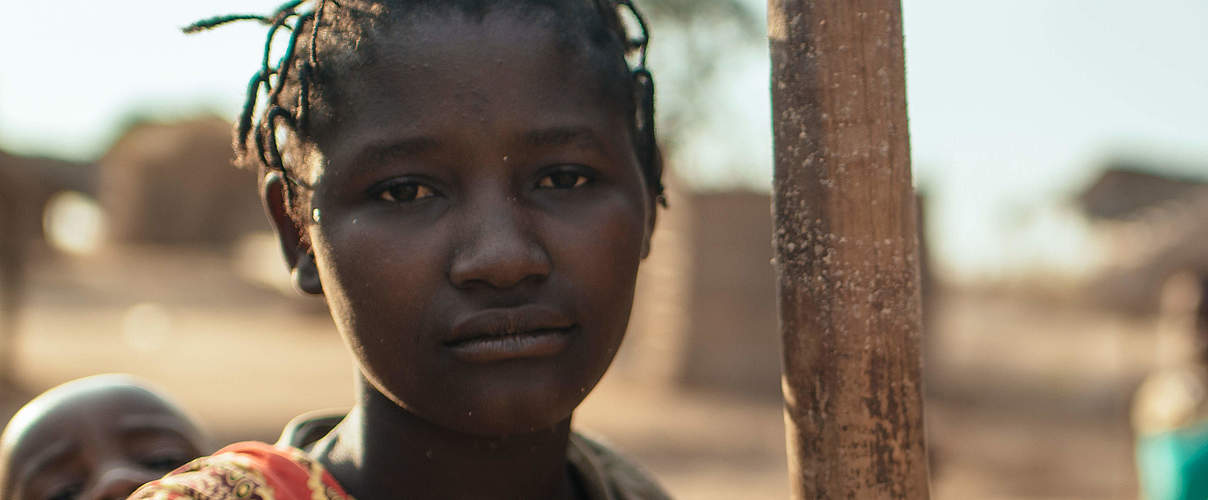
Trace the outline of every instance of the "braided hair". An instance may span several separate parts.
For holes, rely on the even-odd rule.
[[[260,171],[278,171],[284,179],[285,197],[289,212],[299,215],[296,188],[309,186],[286,168],[279,140],[282,125],[296,136],[313,137],[313,116],[323,103],[322,87],[336,76],[329,63],[354,51],[350,48],[391,12],[382,0],[290,0],[268,15],[225,15],[202,20],[183,28],[184,33],[195,33],[239,21],[255,21],[268,26],[260,67],[248,84],[245,102],[234,132],[234,147],[238,164],[256,166]],[[645,65],[649,35],[647,24],[631,0],[571,0],[589,4],[589,8],[599,15],[597,27],[603,28],[603,37],[615,47],[628,72],[624,95],[634,97],[626,108],[632,110],[631,131],[641,170],[648,187],[661,205],[666,206],[662,176],[662,161],[655,137],[653,77]],[[388,3],[401,4],[412,10],[422,7],[454,9],[481,14],[491,3],[516,4],[516,0],[493,2],[489,0],[396,0]],[[282,56],[274,64],[271,55],[281,30],[290,32]],[[554,8],[567,5],[567,0],[526,0],[529,4]]]

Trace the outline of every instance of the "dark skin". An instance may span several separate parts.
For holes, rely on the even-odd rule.
[[[587,46],[560,40],[551,20],[496,9],[477,21],[452,13],[429,13],[378,32],[370,62],[356,70],[357,78],[342,82],[333,120],[319,127],[318,141],[308,145],[301,171],[311,187],[307,208],[316,216],[299,227],[283,200],[281,176],[269,174],[263,192],[300,290],[325,295],[336,324],[358,362],[360,377],[357,407],[312,453],[351,495],[362,500],[396,498],[399,491],[414,499],[487,498],[566,499],[580,497],[566,459],[572,412],[603,375],[618,348],[627,325],[638,265],[647,252],[654,221],[653,198],[642,177],[623,107],[605,98],[600,76],[585,54]]]
[[[154,393],[123,377],[102,376],[74,381],[38,397],[19,412],[5,430],[0,457],[0,497],[4,500],[89,500],[124,499],[140,485],[158,478],[202,454],[202,439],[196,426],[180,410]]]

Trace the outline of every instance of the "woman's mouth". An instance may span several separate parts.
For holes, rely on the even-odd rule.
[[[547,357],[559,353],[569,345],[570,335],[577,329],[575,324],[565,315],[554,309],[541,306],[524,306],[517,308],[485,310],[471,314],[456,322],[449,337],[444,343],[456,358],[472,363],[484,363],[526,358]]]
[[[490,337],[480,337],[446,344],[452,351],[455,357],[468,362],[482,363],[524,358],[551,356],[560,352],[568,345],[570,329],[563,330],[540,330]]]

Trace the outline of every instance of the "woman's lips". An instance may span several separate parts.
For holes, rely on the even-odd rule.
[[[444,345],[450,349],[455,357],[468,362],[482,363],[524,358],[552,356],[562,351],[569,343],[569,338],[576,328],[574,323],[564,314],[555,309],[545,306],[531,305],[515,308],[486,310],[473,313],[457,321]]]
[[[457,358],[467,362],[484,363],[516,359],[552,356],[566,348],[569,342],[570,329],[564,330],[541,330],[491,337],[483,337],[446,344]]]

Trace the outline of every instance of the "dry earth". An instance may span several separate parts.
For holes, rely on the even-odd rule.
[[[313,409],[349,405],[353,368],[320,305],[249,285],[233,273],[228,259],[208,254],[128,249],[90,257],[42,262],[32,274],[34,287],[23,321],[17,370],[21,389],[7,395],[6,413],[27,395],[68,379],[103,372],[128,372],[156,382],[199,416],[219,443],[245,439],[271,440],[289,417]],[[1148,322],[1004,296],[948,293],[929,346],[928,429],[933,453],[933,497],[939,499],[1135,499],[1136,486],[1131,464],[1131,441],[1125,417],[1127,398],[1152,355]],[[680,499],[786,498],[788,492],[783,447],[783,423],[778,402],[723,394],[652,391],[628,377],[608,377],[577,413],[578,426],[595,431],[648,467]]]

